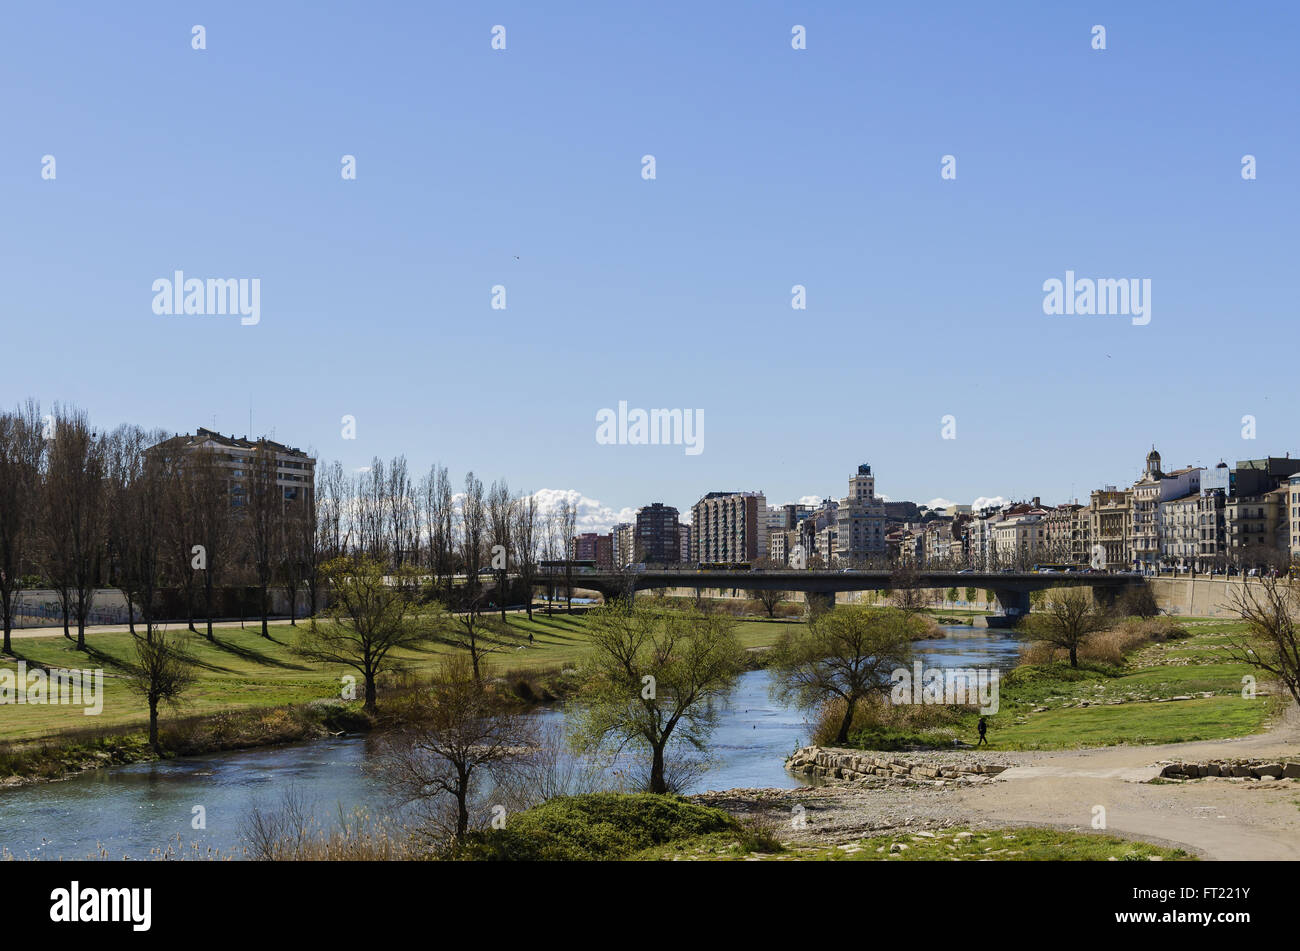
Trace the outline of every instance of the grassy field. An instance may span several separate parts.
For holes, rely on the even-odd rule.
[[[1277,698],[1262,695],[1249,699],[1243,697],[1243,677],[1256,671],[1229,658],[1227,633],[1240,633],[1240,625],[1229,621],[1187,624],[1188,637],[1149,644],[1128,655],[1121,666],[1091,665],[1072,670],[1066,663],[1020,667],[1001,681],[998,712],[988,717],[988,748],[992,750],[1048,750],[1131,744],[1155,744],[1228,738],[1262,732],[1280,704]],[[977,714],[967,709],[934,707],[901,712],[896,722],[877,724],[864,722],[853,744],[871,749],[942,748],[975,741]]]
[[[1189,626],[1190,637],[1147,645],[1127,657],[1124,667],[1073,671],[1063,666],[1018,671],[1003,685],[1001,710],[990,719],[989,744],[996,749],[1053,749],[1126,744],[1152,744],[1219,739],[1261,732],[1277,703],[1270,697],[1243,698],[1241,678],[1254,672],[1248,665],[1232,662],[1227,655],[1227,633],[1239,633],[1240,626],[1229,621]]]
[[[190,647],[199,664],[199,680],[176,715],[195,716],[223,711],[301,703],[320,698],[339,697],[342,675],[355,672],[349,668],[315,663],[294,654],[295,628],[273,625],[270,639],[262,638],[258,627],[216,627],[214,645],[201,636],[192,636]],[[81,708],[64,705],[1,706],[0,741],[43,738],[66,731],[139,727],[147,724],[147,709],[142,700],[127,690],[119,673],[133,653],[130,633],[90,634],[87,639],[88,653],[78,651],[62,635],[14,640],[17,657],[28,664],[62,668],[103,668],[105,676],[104,705],[100,716],[86,716]],[[531,623],[524,614],[510,614],[506,633],[493,641],[499,650],[489,661],[499,674],[556,671],[577,665],[587,645],[585,616],[557,613],[550,617],[536,611]],[[790,622],[746,620],[737,623],[738,637],[745,647],[770,646]],[[452,646],[435,643],[424,649],[398,652],[393,657],[414,677],[431,671]],[[5,657],[0,666],[14,669],[16,662]]]

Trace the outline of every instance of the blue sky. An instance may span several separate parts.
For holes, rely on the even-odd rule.
[[[585,4],[65,4],[12,6],[0,35],[3,324],[0,403],[73,401],[106,426],[126,420],[185,432],[203,424],[240,435],[252,428],[354,468],[402,452],[417,472],[435,460],[525,489],[573,489],[613,512],[659,500],[685,508],[710,489],[764,489],[771,503],[842,492],[856,464],[869,461],[890,498],[1067,497],[1135,477],[1152,441],[1171,466],[1300,451],[1289,344],[1295,337],[1299,149],[1295,5],[1073,3],[749,4]],[[1044,315],[1042,283],[1071,269],[1081,276],[1152,280],[1152,322]],[[180,269],[189,276],[261,278],[261,321],[153,314],[151,283]],[[704,410],[704,449],[596,444],[596,412],[619,404]],[[807,286],[807,311],[790,309],[792,285]],[[191,25],[206,26],[207,50],[191,50]],[[1242,155],[1256,155],[1258,180],[1241,179]],[[792,25],[807,27],[807,50],[790,49]],[[357,180],[340,178],[342,155],[356,155]],[[1092,25],[1107,27],[1107,50],[1091,49]],[[506,26],[507,50],[489,48],[494,24]],[[939,178],[944,154],[956,156],[957,180]],[[507,310],[489,308],[495,284],[507,287]],[[1257,418],[1257,440],[1240,438],[1245,414]],[[356,416],[356,440],[341,439],[343,415]],[[940,438],[944,415],[956,416],[957,439]],[[657,179],[640,177],[645,153],[656,156]],[[40,177],[45,154],[56,156],[56,180]]]

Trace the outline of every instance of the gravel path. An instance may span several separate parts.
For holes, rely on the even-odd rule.
[[[1104,808],[1105,832],[1188,849],[1206,859],[1300,860],[1300,780],[1239,780],[1214,778],[1153,784],[1164,762],[1197,762],[1220,758],[1300,758],[1300,709],[1292,705],[1269,732],[1236,739],[1147,746],[1126,746],[1077,751],[972,753],[964,751],[906,754],[907,760],[949,765],[978,762],[1011,765],[996,778],[973,784],[938,785],[882,779],[785,790],[731,790],[701,794],[694,798],[744,817],[760,817],[784,840],[840,843],[894,829],[935,829],[961,825],[980,829],[1024,824],[1090,831]]]

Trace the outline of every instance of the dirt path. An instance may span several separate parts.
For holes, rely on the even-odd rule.
[[[1292,705],[1269,732],[1236,739],[1039,754],[1032,763],[1016,766],[1002,773],[997,783],[955,791],[960,810],[988,822],[1006,821],[1091,829],[1095,806],[1104,807],[1107,830],[1164,843],[1176,843],[1211,859],[1300,859],[1300,783],[1290,780],[1250,782],[1210,779],[1181,783],[1149,785],[1160,772],[1159,761],[1204,761],[1219,758],[1300,758],[1300,709]]]
[[[1092,831],[1096,807],[1105,808],[1105,831],[1191,851],[1208,860],[1300,860],[1300,781],[1207,779],[1151,784],[1161,771],[1160,761],[1197,762],[1220,758],[1300,760],[1300,708],[1292,705],[1268,733],[1233,739],[1147,746],[1125,746],[1076,751],[970,753],[991,763],[1014,764],[993,781],[972,785],[920,785],[874,780],[781,790],[728,790],[695,797],[739,815],[764,816],[783,838],[838,844],[890,830],[960,826],[991,827],[1030,825]]]

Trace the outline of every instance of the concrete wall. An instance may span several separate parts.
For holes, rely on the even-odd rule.
[[[1245,591],[1245,586],[1258,587],[1260,581],[1236,576],[1230,579],[1220,576],[1198,578],[1152,578],[1149,582],[1160,608],[1173,615],[1211,617],[1236,617],[1236,613],[1231,606],[1231,593]]]

